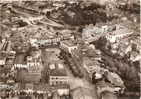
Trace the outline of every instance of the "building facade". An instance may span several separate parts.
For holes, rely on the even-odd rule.
[[[63,41],[61,42],[60,43],[60,48],[65,51],[71,53],[72,53],[72,50],[74,50],[78,48],[77,45],[76,46],[73,42],[69,41]]]
[[[68,84],[69,77],[67,76],[66,71],[63,64],[59,62],[54,62],[56,63],[51,63],[49,66],[50,73],[49,80],[49,84],[53,86],[59,85],[63,85]]]

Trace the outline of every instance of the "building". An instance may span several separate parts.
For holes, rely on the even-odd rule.
[[[10,51],[8,54],[8,58],[11,59],[15,59],[16,55],[16,52],[14,51]]]
[[[30,80],[32,82],[37,82],[41,81],[41,73],[43,69],[43,66],[41,62],[41,58],[40,57],[36,57],[28,56],[27,59],[27,65],[28,73],[26,79],[29,79],[33,77],[34,79],[32,81]]]
[[[0,66],[1,66],[5,65],[6,61],[6,58],[0,58]]]
[[[42,70],[43,66],[42,65],[41,54],[41,50],[37,50],[35,49],[34,51],[34,49],[30,52],[30,56],[27,56],[26,59],[27,64],[28,68],[28,72],[33,73],[34,72],[35,73],[39,73],[39,75]]]
[[[38,48],[38,44],[37,43],[36,44],[37,40],[38,39],[30,38],[30,42],[31,46],[36,47]]]
[[[24,64],[14,64],[14,68],[27,68],[27,65],[23,63]]]
[[[82,38],[87,42],[94,41],[98,39],[100,34],[102,33],[102,29],[98,28],[100,27],[94,27],[93,25],[90,25],[86,26],[83,30],[82,34]]]
[[[122,28],[118,29],[112,32],[109,32],[108,35],[106,35],[107,40],[111,42],[111,43],[116,42],[118,42],[125,37],[126,37],[133,33],[132,31],[126,28]]]
[[[60,48],[65,51],[69,53],[72,53],[72,50],[76,50],[78,48],[76,44],[75,44],[71,41],[65,40],[67,41],[61,41],[60,44]]]
[[[49,46],[52,45],[50,46],[54,45],[58,45],[59,43],[63,38],[64,37],[59,37],[55,38],[51,38],[43,40],[40,40],[36,42],[39,46],[39,47],[43,46],[47,47],[45,46]]]
[[[59,96],[62,96],[67,95],[65,96],[69,95],[70,91],[70,86],[68,85],[63,85],[58,87],[57,88],[57,92]]]
[[[22,80],[26,83],[37,83],[41,81],[41,76],[42,66],[40,58],[35,57],[34,59],[32,56],[28,56],[26,61],[26,56],[23,54],[20,55],[17,55],[15,59],[15,62],[14,67],[19,68],[18,71],[19,69],[18,73],[20,74],[21,72],[21,76],[23,76]],[[26,71],[22,72],[24,73],[23,75],[21,71],[24,69]]]
[[[120,76],[117,74],[113,72],[107,72],[107,77],[108,79],[111,83],[112,84],[115,86],[121,87],[124,88],[124,83]]]
[[[58,61],[57,62],[51,63],[49,65],[49,69],[50,73],[49,78],[49,84],[54,86],[59,85],[63,85],[68,84],[69,77],[67,76],[66,71],[64,67],[64,64],[62,62]]]
[[[82,34],[82,38],[84,39],[86,43],[89,43],[97,40],[101,37],[105,36],[107,32],[109,32],[110,30],[110,32],[114,30],[114,27],[105,25],[106,26],[100,26],[102,27],[97,26],[97,27],[92,25],[91,23],[90,25],[86,26],[83,30]]]
[[[53,94],[53,98],[51,99],[71,99],[69,93],[70,95],[70,88],[67,86],[59,86],[59,88],[57,88],[57,89]]]
[[[89,58],[88,57],[84,57],[83,60],[83,65],[86,70],[90,75],[91,77],[94,72],[99,72],[101,69],[99,65],[98,61],[93,61]]]
[[[131,51],[130,54],[130,60],[134,62],[136,61],[140,61],[141,60],[141,56],[140,53],[139,53],[135,51]]]

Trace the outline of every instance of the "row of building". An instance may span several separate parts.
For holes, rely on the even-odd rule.
[[[122,39],[129,36],[129,35],[133,33],[134,32],[130,30],[126,28],[126,27],[119,24],[118,24],[111,26],[107,26],[107,25],[100,27],[91,25],[85,26],[87,27],[83,29],[82,37],[85,41],[86,42],[92,42],[97,40],[101,37],[105,37],[106,39],[112,43],[114,42],[118,42]]]

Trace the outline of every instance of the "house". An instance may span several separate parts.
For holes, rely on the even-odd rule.
[[[73,49],[74,50],[78,48],[77,45],[72,42],[72,41],[67,40],[65,41],[61,41],[60,44],[60,48],[65,51],[69,53],[71,53]]]
[[[50,75],[49,76],[49,84],[53,86],[60,85],[68,84],[69,77],[67,76],[66,71],[64,67],[64,64],[62,62],[58,61],[56,62],[50,63],[49,66]]]

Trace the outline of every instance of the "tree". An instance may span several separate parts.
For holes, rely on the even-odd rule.
[[[108,42],[106,38],[104,37],[100,37],[97,41],[93,42],[94,44],[97,49],[105,49],[106,47],[107,42]]]
[[[17,69],[16,77],[16,81],[21,82],[19,83],[24,83],[25,82],[25,78],[27,73],[27,70],[25,69]]]
[[[50,64],[45,64],[43,68],[43,71],[41,73],[42,77],[42,81],[46,83],[50,82],[49,81],[49,70],[48,65]]]

